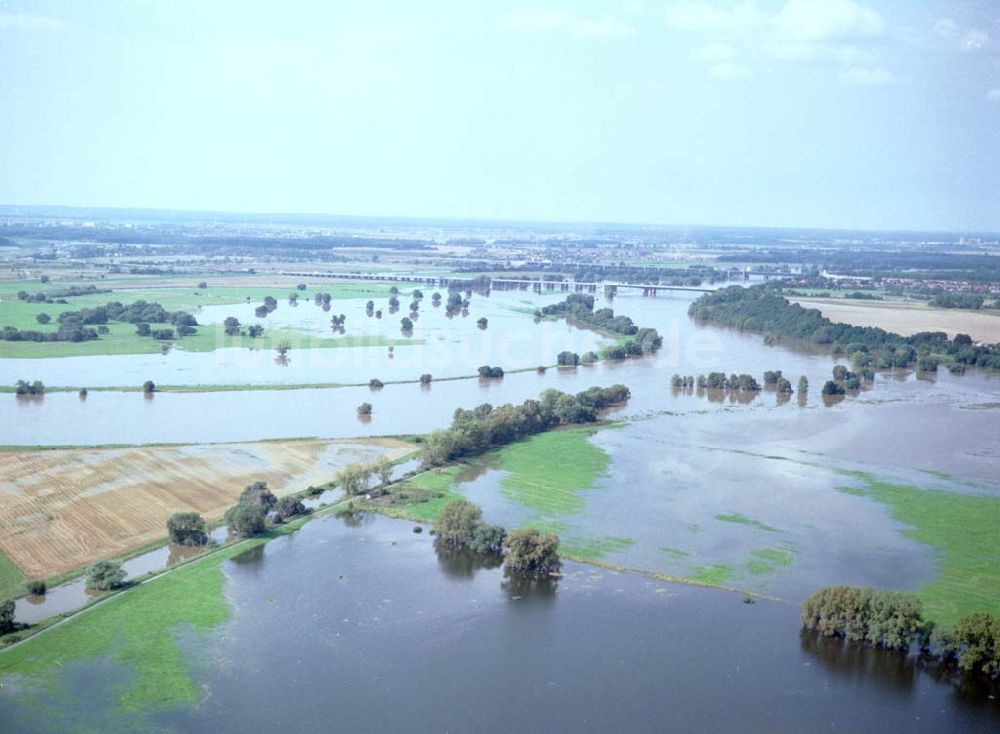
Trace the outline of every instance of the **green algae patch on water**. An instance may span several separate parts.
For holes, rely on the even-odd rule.
[[[712,586],[725,586],[735,575],[733,571],[729,566],[722,564],[715,564],[713,565],[697,566],[692,569],[692,573],[686,575],[686,579],[697,583]]]
[[[579,513],[584,507],[583,491],[592,487],[599,476],[605,472],[611,460],[604,450],[589,440],[595,432],[594,426],[554,430],[536,435],[527,440],[509,445],[500,450],[499,468],[509,474],[501,480],[501,489],[508,499],[547,515],[567,515]]]
[[[775,572],[780,568],[790,566],[794,561],[796,551],[790,548],[765,548],[752,550],[750,559],[746,565],[747,571],[754,576],[766,575]]]
[[[559,554],[576,560],[589,561],[599,560],[609,554],[623,551],[635,544],[635,540],[631,538],[619,537],[570,537],[560,541]]]
[[[739,513],[721,513],[715,515],[715,519],[720,521],[754,527],[769,532],[776,532],[776,528],[770,526],[755,519],[747,517]]]
[[[934,580],[918,589],[917,593],[924,603],[925,617],[947,627],[969,613],[982,612],[1000,616],[1000,498],[991,496],[924,488],[882,481],[867,472],[839,470],[838,474],[856,479],[858,484],[838,488],[843,492],[872,499],[888,506],[893,518],[909,527],[903,531],[904,535],[938,550],[938,575]]]
[[[203,634],[230,618],[230,607],[224,595],[225,575],[221,567],[226,559],[248,549],[248,543],[235,548],[218,553],[120,593],[19,644],[0,653],[0,682],[6,675],[15,674],[45,689],[55,698],[64,695],[59,679],[58,671],[69,663],[92,661],[104,658],[122,665],[131,673],[117,692],[118,709],[124,714],[194,705],[200,700],[201,690],[193,679],[189,665],[179,644],[177,634],[185,628]]]
[[[658,550],[670,557],[676,559],[683,559],[688,557],[689,553],[681,549],[668,546],[661,546]]]

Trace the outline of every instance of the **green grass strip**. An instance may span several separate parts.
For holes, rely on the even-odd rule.
[[[725,522],[744,525],[753,527],[770,532],[775,532],[776,528],[772,527],[752,518],[749,518],[739,513],[720,513],[715,516],[715,519]]]
[[[499,468],[510,474],[501,480],[502,491],[510,500],[548,515],[566,515],[580,512],[584,507],[583,491],[593,486],[594,482],[608,467],[611,459],[606,452],[588,439],[595,431],[594,426],[556,430],[536,435],[527,440],[501,448]]]
[[[918,590],[918,596],[924,601],[926,617],[946,626],[952,625],[965,615],[984,611],[1000,617],[1000,498],[988,496],[928,489],[882,481],[867,472],[838,470],[839,474],[856,479],[861,484],[839,488],[844,492],[873,499],[888,506],[894,519],[909,526],[902,534],[938,550],[938,577]]]

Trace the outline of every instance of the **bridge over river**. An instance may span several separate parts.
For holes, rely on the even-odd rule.
[[[435,276],[381,274],[369,273],[347,273],[323,271],[279,271],[282,276],[339,280],[404,283],[443,288],[447,288],[451,285],[475,288],[488,286],[495,290],[531,290],[535,292],[549,291],[594,293],[601,287],[605,293],[613,294],[624,289],[639,290],[646,296],[653,296],[662,291],[681,291],[703,293],[708,293],[715,290],[709,287],[653,284],[637,284],[607,281],[603,282],[582,282],[561,280],[490,278],[485,280]]]

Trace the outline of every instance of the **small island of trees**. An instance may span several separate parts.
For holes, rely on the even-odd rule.
[[[483,404],[472,410],[456,409],[451,427],[432,432],[423,440],[422,459],[423,465],[440,465],[465,456],[477,455],[488,450],[561,425],[597,422],[599,411],[607,406],[623,403],[631,396],[628,388],[619,384],[608,388],[592,387],[573,396],[554,389],[543,391],[539,400],[528,400],[519,406],[508,404],[494,408],[491,404]]]

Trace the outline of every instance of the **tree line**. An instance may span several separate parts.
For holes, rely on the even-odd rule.
[[[597,421],[599,411],[607,406],[624,402],[630,397],[629,389],[623,385],[617,384],[608,388],[592,387],[573,396],[551,388],[542,392],[539,400],[527,400],[519,406],[507,404],[495,408],[489,404],[483,404],[472,410],[459,408],[455,411],[451,427],[432,432],[422,439],[422,461],[424,465],[439,465],[467,456],[477,455],[488,450],[561,425],[591,423]]]
[[[915,365],[933,371],[938,366],[933,354],[942,354],[960,364],[1000,369],[1000,345],[976,345],[968,335],[958,334],[952,340],[943,332],[923,332],[907,337],[875,327],[862,327],[832,322],[818,310],[791,303],[765,284],[748,287],[731,286],[702,296],[689,306],[689,314],[696,319],[749,331],[761,332],[773,336],[791,338],[829,347],[837,354],[846,354],[858,366],[880,369]]]
[[[624,359],[628,357],[654,353],[662,346],[662,338],[654,327],[637,327],[629,317],[622,315],[616,316],[612,309],[604,308],[594,311],[594,297],[588,294],[574,293],[568,295],[563,301],[545,306],[535,312],[537,317],[548,316],[564,317],[573,322],[588,327],[603,330],[631,338],[627,339],[621,344],[606,350],[604,356],[610,359]]]
[[[826,587],[808,598],[803,605],[801,619],[804,628],[818,632],[826,636],[867,643],[884,649],[905,652],[916,643],[922,655],[953,665],[966,672],[994,678],[1000,676],[1000,620],[985,613],[976,613],[965,616],[953,628],[939,628],[931,621],[923,619],[923,603],[913,594],[845,586]]]

